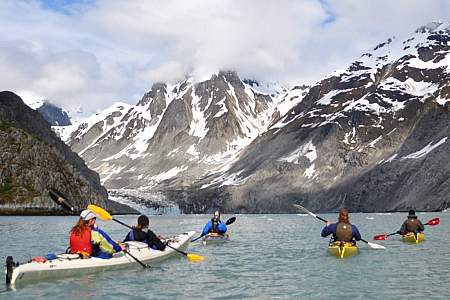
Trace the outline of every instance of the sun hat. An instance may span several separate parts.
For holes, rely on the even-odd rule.
[[[93,219],[97,217],[97,215],[90,210],[88,209],[84,210],[83,210],[80,215],[81,218],[86,221]]]

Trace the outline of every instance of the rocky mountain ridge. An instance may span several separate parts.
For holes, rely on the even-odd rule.
[[[118,103],[78,124],[68,127],[54,127],[64,141],[83,157],[92,168],[101,174],[103,181],[108,188],[153,189],[161,186],[188,186],[206,174],[217,172],[227,167],[252,140],[267,129],[270,124],[292,104],[286,102],[296,103],[297,97],[290,99],[278,98],[285,90],[282,86],[267,85],[263,87],[255,81],[241,81],[235,72],[220,72],[204,82],[194,83],[189,79],[174,86],[158,83],[134,106],[122,103]],[[301,88],[299,93],[305,89]]]
[[[345,205],[353,211],[393,211],[414,208],[420,210],[437,210],[447,208],[450,204],[446,197],[450,192],[449,135],[450,69],[450,28],[448,24],[430,23],[405,38],[390,38],[365,53],[346,69],[329,75],[313,86],[296,86],[289,90],[278,89],[274,92],[259,92],[253,81],[242,80],[233,72],[221,72],[204,82],[194,84],[188,80],[173,86],[156,83],[135,107],[116,106],[96,122],[87,121],[75,128],[58,130],[66,142],[85,159],[88,165],[97,170],[108,187],[163,191],[170,201],[178,203],[182,212],[208,212],[218,208],[230,212],[293,212],[292,203],[302,203],[316,211],[334,211]]]
[[[0,153],[0,214],[56,214],[63,213],[58,206],[50,198],[48,192],[50,188],[54,188],[69,196],[76,208],[80,210],[90,203],[94,203],[111,210],[113,212],[129,212],[134,211],[115,204],[108,200],[108,196],[105,188],[101,186],[98,174],[87,168],[83,160],[58,138],[44,119],[40,114],[23,103],[20,97],[11,92],[3,91],[0,95]]]

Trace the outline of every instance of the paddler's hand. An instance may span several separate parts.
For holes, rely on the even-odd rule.
[[[332,223],[332,222],[327,220],[326,225],[326,226],[330,226]]]

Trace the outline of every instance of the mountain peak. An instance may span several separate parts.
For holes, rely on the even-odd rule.
[[[431,33],[436,32],[440,30],[446,30],[446,31],[450,30],[450,28],[449,24],[445,24],[444,22],[438,21],[432,21],[434,22],[430,22],[427,24],[422,26],[415,30],[415,33]]]

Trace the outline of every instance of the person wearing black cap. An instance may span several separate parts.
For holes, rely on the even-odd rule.
[[[163,251],[167,245],[161,241],[149,228],[148,230],[149,224],[149,219],[146,215],[142,215],[138,217],[137,226],[133,227],[133,229],[128,233],[123,242],[130,241],[137,241],[147,243],[152,249]]]
[[[396,232],[399,234],[404,235],[410,232],[415,233],[424,231],[424,226],[420,220],[417,217],[414,210],[411,209],[408,214],[407,218],[402,225],[400,230]]]

